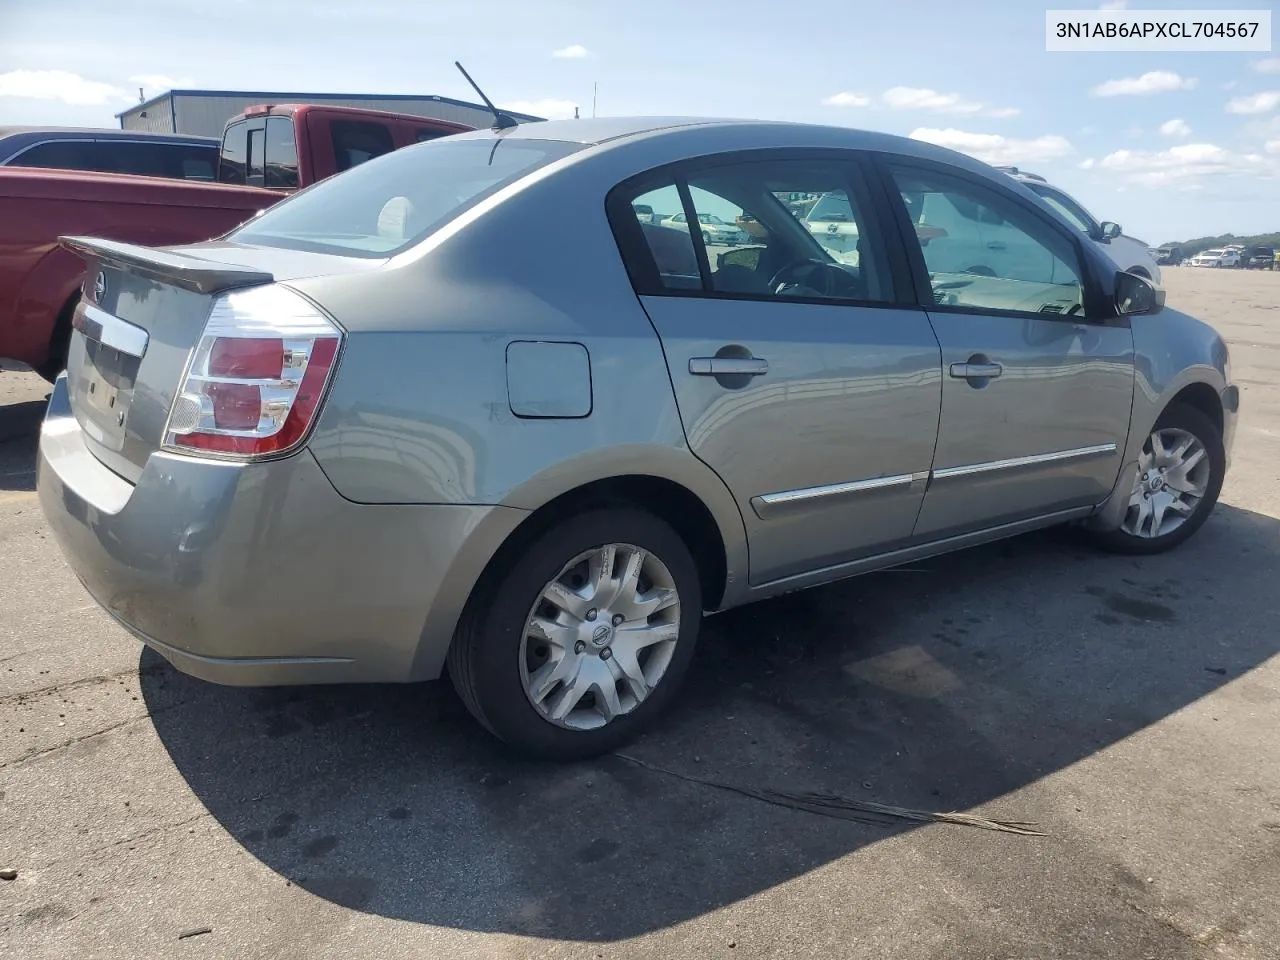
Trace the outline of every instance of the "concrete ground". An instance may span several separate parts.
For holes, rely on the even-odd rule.
[[[1244,407],[1233,466],[1217,513],[1189,545],[1169,555],[1139,561],[1096,554],[1065,531],[1038,535],[758,605],[708,621],[694,673],[672,718],[627,752],[652,768],[615,758],[561,768],[515,761],[472,724],[446,687],[232,690],[187,679],[141,648],[91,603],[59,556],[32,495],[34,435],[45,386],[30,373],[0,373],[0,867],[18,875],[0,883],[0,957],[87,958],[787,958],[1276,958],[1280,953],[1280,635],[1276,620],[1280,558],[1280,274],[1169,269],[1170,304],[1211,319],[1229,338]],[[1037,822],[1042,838],[947,824],[866,825],[792,810],[700,782],[830,793],[910,807]]]

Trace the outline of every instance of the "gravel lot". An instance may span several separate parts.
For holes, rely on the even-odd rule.
[[[31,373],[0,372],[0,867],[18,875],[0,883],[0,956],[19,958],[606,958],[737,957],[1006,958],[1273,958],[1280,955],[1280,670],[1276,593],[1280,567],[1280,274],[1169,269],[1170,304],[1210,319],[1229,337],[1244,409],[1231,472],[1217,514],[1183,551],[1147,561],[1098,556],[1064,531],[1041,534],[759,605],[709,620],[694,674],[671,720],[628,752],[651,768],[616,759],[562,768],[515,762],[475,728],[446,687],[250,690],[220,688],[183,677],[137,644],[88,601],[48,535],[33,494],[34,433],[47,391]],[[700,782],[819,791],[914,808],[1036,822],[1046,836],[1021,836],[949,824],[855,823],[789,809]]]

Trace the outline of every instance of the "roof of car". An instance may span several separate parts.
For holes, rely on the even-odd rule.
[[[697,136],[718,130],[739,143],[758,140],[759,145],[797,147],[835,147],[849,149],[881,150],[924,158],[933,158],[990,176],[993,168],[965,154],[921,140],[843,126],[768,120],[710,117],[659,116],[655,117],[620,117],[540,121],[496,131],[491,127],[454,135],[449,139],[533,139],[562,141],[594,146],[656,136]]]
[[[26,125],[0,126],[0,139],[18,135],[35,134],[50,137],[90,137],[106,139],[118,139],[197,142],[216,145],[219,141],[215,138],[184,134],[165,133],[108,128]]]

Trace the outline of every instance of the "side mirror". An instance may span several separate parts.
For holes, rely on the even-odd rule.
[[[1117,314],[1121,316],[1148,315],[1157,313],[1163,308],[1165,300],[1164,292],[1147,279],[1138,275],[1122,271],[1116,274],[1114,286],[1115,290],[1115,302]]]
[[[1105,221],[1100,225],[1103,238],[1108,240],[1120,237],[1123,233],[1122,227],[1117,223],[1109,221]]]

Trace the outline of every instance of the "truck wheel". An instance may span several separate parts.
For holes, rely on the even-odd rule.
[[[1139,468],[1126,513],[1118,529],[1093,534],[1100,546],[1113,552],[1134,555],[1156,554],[1174,548],[1189,539],[1207,519],[1218,500],[1226,469],[1225,451],[1221,435],[1207,416],[1195,408],[1180,403],[1169,407],[1158,419],[1140,454]]]
[[[582,759],[609,752],[636,736],[662,713],[676,693],[691,662],[702,616],[700,581],[695,563],[681,536],[657,517],[632,507],[596,508],[570,518],[541,536],[492,583],[471,600],[447,656],[450,678],[470,713],[495,735],[524,753],[553,760]]]
[[[66,369],[67,360],[72,331],[72,318],[80,297],[79,290],[64,307],[56,319],[49,343],[47,358],[34,367],[36,373],[52,384],[61,372]]]

